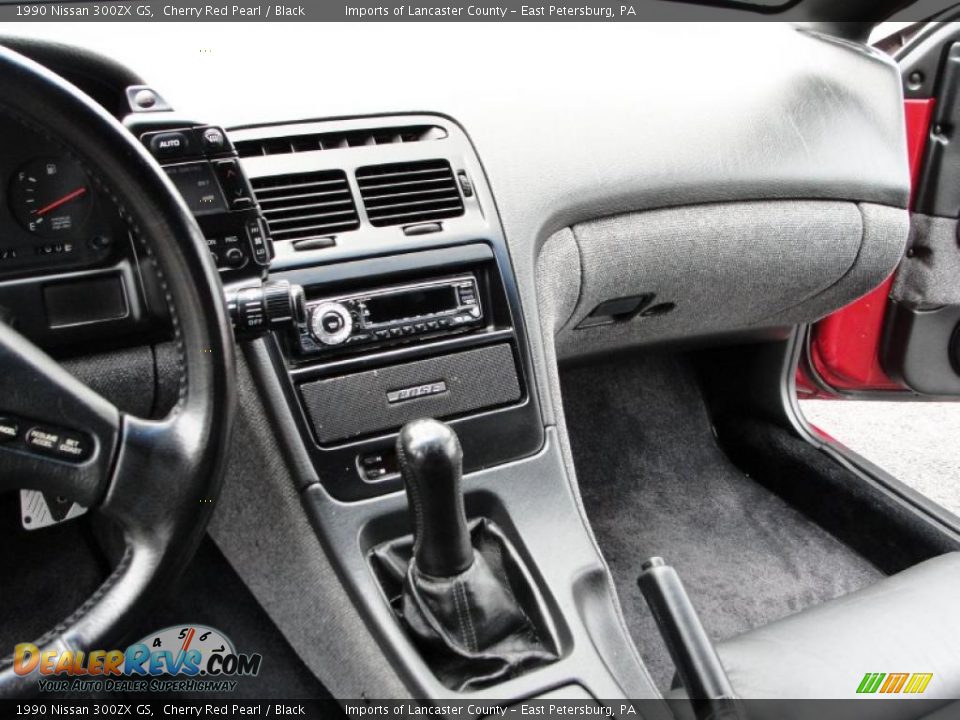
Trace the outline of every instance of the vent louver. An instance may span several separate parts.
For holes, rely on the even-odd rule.
[[[252,157],[367,146],[417,142],[445,139],[448,132],[441,127],[429,125],[412,126],[303,134],[272,138],[236,141],[234,145],[240,157]]]
[[[398,163],[370,166],[357,169],[356,176],[364,206],[371,224],[375,226],[385,226],[433,221],[463,215],[464,209],[458,186],[449,162],[440,159],[434,160]]]
[[[359,218],[345,172],[338,170],[330,170],[255,178],[251,180],[254,191],[268,225],[271,236],[275,241],[291,240],[323,236],[356,229],[359,225]]]

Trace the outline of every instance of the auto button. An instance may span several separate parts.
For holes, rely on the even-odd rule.
[[[184,157],[193,154],[193,146],[190,135],[190,130],[179,130],[164,131],[146,134],[142,138],[147,144],[149,149],[154,156],[161,160],[166,160]]]

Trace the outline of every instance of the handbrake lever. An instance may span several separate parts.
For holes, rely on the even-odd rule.
[[[734,720],[740,717],[734,703],[735,695],[729,679],[676,571],[659,557],[651,557],[642,564],[638,584],[649,606],[690,700],[698,720]]]

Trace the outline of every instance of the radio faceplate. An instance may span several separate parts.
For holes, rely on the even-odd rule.
[[[483,325],[486,319],[477,280],[473,273],[318,299],[307,303],[307,321],[299,330],[299,350],[306,355],[360,345],[397,343],[414,336],[451,334]]]

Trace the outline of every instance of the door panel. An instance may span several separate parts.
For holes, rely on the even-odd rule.
[[[797,384],[800,397],[846,397],[855,395],[888,399],[934,398],[960,400],[960,244],[957,227],[960,210],[960,23],[946,23],[924,31],[915,44],[903,48],[898,59],[904,79],[905,104],[904,108],[911,179],[911,233],[907,251],[896,272],[866,296],[815,324],[809,331],[805,357],[798,371]]]

